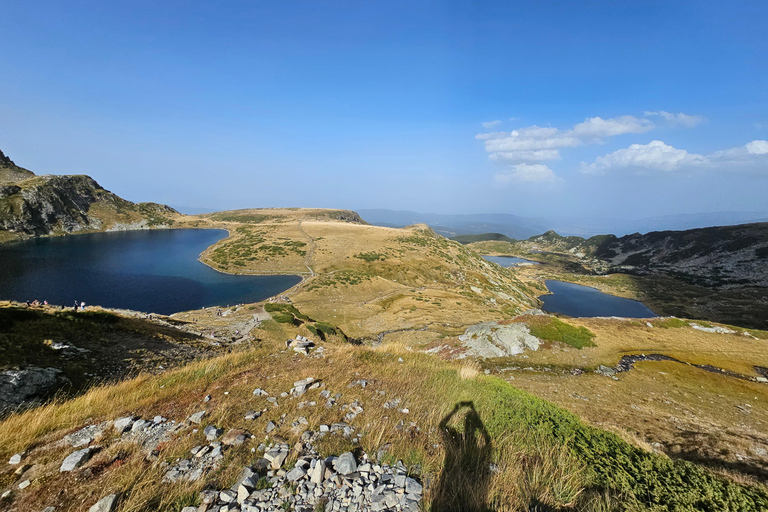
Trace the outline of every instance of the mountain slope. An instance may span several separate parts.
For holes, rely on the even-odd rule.
[[[0,151],[0,241],[40,236],[89,231],[128,229],[138,229],[157,226],[168,226],[174,223],[179,213],[169,207],[153,203],[132,203],[104,189],[93,179],[84,175],[57,176],[53,175],[37,176],[31,172],[18,166]]]

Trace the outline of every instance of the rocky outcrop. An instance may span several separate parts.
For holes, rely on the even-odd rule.
[[[516,355],[528,350],[537,350],[540,344],[539,339],[530,334],[529,328],[524,324],[520,323],[505,325],[501,325],[495,322],[486,322],[469,327],[463,335],[459,336],[459,339],[467,349],[465,356],[487,358],[502,357]]]
[[[34,403],[50,396],[63,386],[69,383],[60,370],[53,368],[41,368],[31,367],[23,370],[8,370],[0,372],[0,414],[8,410],[27,404]]]
[[[58,176],[50,175],[36,176],[29,171],[18,167],[7,157],[0,152],[0,230],[14,235],[18,238],[56,234],[114,229],[144,229],[157,226],[167,226],[173,223],[172,217],[178,213],[170,207],[153,203],[132,203],[104,189],[93,179],[84,175]]]

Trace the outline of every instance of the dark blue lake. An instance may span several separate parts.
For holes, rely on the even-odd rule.
[[[558,313],[574,317],[607,317],[611,316],[633,318],[649,318],[658,316],[640,302],[607,294],[590,287],[548,279],[545,283],[552,294],[540,296],[545,311],[552,313]]]
[[[533,261],[522,258],[517,257],[503,256],[481,256],[486,260],[491,262],[496,263],[503,267],[512,267],[522,263],[533,264],[540,264],[537,262]]]
[[[93,305],[165,314],[211,306],[260,301],[284,291],[301,281],[297,275],[255,276],[228,275],[218,272],[198,261],[199,254],[211,245],[228,236],[225,230],[154,230],[88,234],[51,238],[41,238],[18,243],[0,245],[0,299],[21,301],[36,300],[70,306],[77,300]]]

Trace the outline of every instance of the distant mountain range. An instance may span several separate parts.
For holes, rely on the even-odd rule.
[[[663,230],[684,230],[715,226],[724,226],[768,221],[768,211],[756,212],[723,212],[669,215],[639,219],[587,218],[550,219],[534,217],[526,217],[508,214],[438,214],[380,209],[363,209],[358,211],[362,218],[371,224],[390,227],[400,227],[425,222],[437,232],[448,237],[487,233],[498,233],[520,241],[551,230],[564,235],[587,237],[602,234],[611,234],[619,236],[635,233],[644,233]]]

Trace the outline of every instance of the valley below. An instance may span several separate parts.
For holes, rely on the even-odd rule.
[[[241,210],[175,218],[174,226],[226,230],[229,234],[201,252],[199,261],[235,279],[282,274],[300,276],[300,282],[268,298],[160,314],[88,305],[84,311],[10,301],[0,303],[0,373],[4,412],[0,425],[0,505],[5,510],[87,511],[101,502],[104,510],[248,511],[257,510],[449,510],[459,502],[469,510],[763,510],[768,508],[768,332],[761,330],[760,301],[747,307],[746,283],[717,284],[691,279],[651,272],[618,273],[593,253],[580,255],[579,241],[474,241],[467,245],[442,237],[423,224],[400,228],[370,226],[353,211],[286,208]],[[591,286],[615,295],[641,300],[655,313],[642,318],[586,318],[544,313],[540,298],[550,279]],[[539,263],[507,267],[485,260],[480,254],[519,256]],[[692,291],[701,288],[719,296],[724,308]]]

